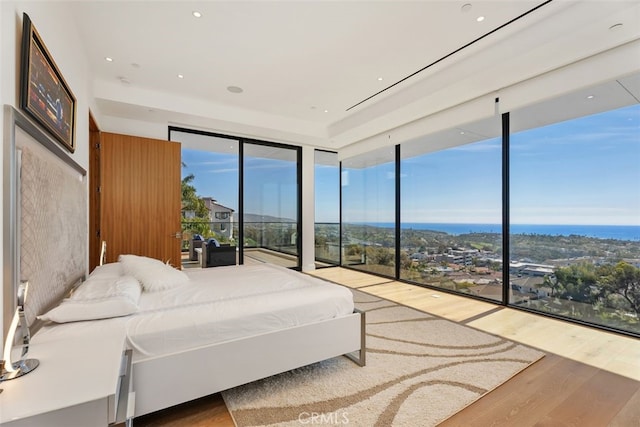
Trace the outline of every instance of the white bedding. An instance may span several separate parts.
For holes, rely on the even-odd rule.
[[[143,293],[139,303],[139,312],[184,306],[193,306],[194,304],[229,300],[236,298],[306,287],[332,285],[327,282],[283,267],[264,263],[265,264],[228,266],[203,269],[184,270],[190,280],[188,284],[175,288],[159,292]]]
[[[133,360],[137,361],[207,345],[256,335],[267,332],[320,321],[351,314],[354,308],[352,293],[348,289],[290,270],[268,264],[220,267],[187,272],[191,282],[183,286],[163,291],[143,294],[139,303],[139,313],[126,319],[128,346],[134,350]]]
[[[326,320],[351,314],[354,309],[353,296],[349,289],[284,268],[268,264],[246,266],[230,266],[188,271],[189,283],[176,288],[155,292],[143,292],[140,298],[138,312],[129,316],[110,319],[74,322],[62,324],[48,324],[35,335],[35,340],[48,340],[75,333],[101,333],[102,328],[127,328],[127,347],[133,349],[134,362],[211,344],[258,335],[263,333]]]

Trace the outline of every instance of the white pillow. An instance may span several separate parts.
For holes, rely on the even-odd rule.
[[[141,256],[131,255],[119,255],[119,261],[122,265],[124,274],[130,275],[139,280],[145,292],[153,292],[172,288],[184,285],[189,281],[188,276],[183,272],[172,267],[156,259]]]
[[[140,283],[132,276],[122,276],[115,278],[108,278],[90,277],[77,288],[69,298],[63,300],[61,304],[44,314],[37,317],[42,320],[60,323],[125,316],[137,312],[141,291]]]
[[[120,263],[116,262],[112,263],[109,263],[98,266],[90,273],[88,279],[95,278],[117,278],[123,275],[122,267]]]

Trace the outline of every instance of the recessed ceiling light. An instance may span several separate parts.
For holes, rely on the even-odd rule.
[[[198,11],[193,11],[192,14],[194,17],[198,18],[202,17],[202,14]]]
[[[460,134],[463,135],[466,133],[463,131],[461,131]]]
[[[594,95],[589,95],[588,94],[587,99],[593,99],[594,97]]]
[[[235,86],[228,86],[227,89],[229,92],[238,94],[243,92],[243,90],[241,87]]]
[[[134,68],[140,68],[140,65],[137,63],[131,63],[131,66]]]
[[[324,110],[324,113],[328,113],[330,111],[328,110]]]
[[[120,82],[127,85],[131,83],[130,82],[127,77],[121,76],[119,76],[117,77]]]
[[[477,23],[478,22],[480,22],[484,21],[485,17],[484,16],[480,16],[476,18]]]
[[[177,74],[177,78],[182,79],[184,78],[184,75],[180,74]]]
[[[468,3],[466,4],[465,4],[461,7],[461,11],[466,13],[472,9],[472,5]]]
[[[384,79],[382,77],[378,77],[377,79],[378,81],[382,81]]]
[[[113,62],[113,58],[109,57],[105,57],[105,60],[108,62]]]

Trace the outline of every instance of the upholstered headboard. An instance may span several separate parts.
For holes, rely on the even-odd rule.
[[[29,289],[25,309],[28,322],[32,324],[36,317],[56,302],[86,273],[88,232],[86,171],[68,156],[65,151],[38,127],[20,112],[6,105],[4,110],[5,120],[4,124],[3,231],[3,318],[4,334],[15,307],[15,292],[20,281],[29,280]]]

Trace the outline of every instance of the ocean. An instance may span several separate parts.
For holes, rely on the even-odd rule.
[[[640,226],[626,225],[558,225],[536,224],[510,224],[510,230],[511,234],[532,234],[561,236],[576,235],[605,239],[612,239],[630,241],[640,241]],[[447,223],[402,223],[402,229],[431,230],[443,232],[454,235],[457,235],[476,232],[491,233],[499,233],[503,230],[500,224],[469,224]],[[395,223],[366,223],[366,225],[388,228],[393,228]]]

